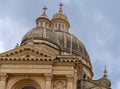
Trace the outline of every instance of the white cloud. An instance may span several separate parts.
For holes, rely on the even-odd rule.
[[[14,48],[15,45],[21,41],[22,37],[22,35],[21,37],[22,33],[25,33],[26,29],[29,29],[27,28],[26,28],[20,24],[15,20],[10,18],[11,17],[6,17],[8,18],[0,18],[0,52],[3,52],[5,50],[3,49],[8,50]],[[3,43],[4,41],[4,44]],[[4,46],[4,49],[3,47]]]
[[[3,42],[1,40],[0,43],[0,53],[5,51]]]
[[[104,15],[103,14],[99,12],[95,12],[94,15],[95,22],[103,22],[104,20]]]
[[[72,0],[66,0],[62,1],[62,2],[66,4],[70,4]]]
[[[73,2],[79,2],[79,0],[73,0],[75,1],[71,0],[60,0],[64,3],[67,4],[71,4]]]
[[[120,81],[119,81],[115,84],[114,84],[112,88],[115,89],[120,89]]]

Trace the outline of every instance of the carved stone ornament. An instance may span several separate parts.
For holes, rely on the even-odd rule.
[[[65,84],[65,82],[61,80],[57,80],[54,85],[54,89],[66,89]]]

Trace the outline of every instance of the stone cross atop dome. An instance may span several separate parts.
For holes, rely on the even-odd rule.
[[[60,6],[59,11],[60,14],[64,13],[63,12],[62,8],[63,4],[61,3],[58,5]]]
[[[105,65],[104,73],[104,77],[107,77],[107,69]]]
[[[46,13],[47,7],[45,5],[43,9],[43,15],[42,13],[43,16],[47,16]]]

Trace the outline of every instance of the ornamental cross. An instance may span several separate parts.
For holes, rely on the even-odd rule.
[[[58,5],[61,7],[64,5],[61,3]]]
[[[47,7],[45,5],[43,9],[45,12],[47,9]]]

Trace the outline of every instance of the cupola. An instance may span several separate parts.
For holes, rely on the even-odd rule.
[[[50,26],[52,30],[59,30],[63,31],[68,32],[68,31],[70,27],[70,25],[66,15],[63,14],[63,12],[62,8],[63,4],[61,3],[60,5],[59,12],[55,14],[54,15],[51,21],[51,26]]]
[[[43,14],[38,18],[37,18],[36,22],[36,26],[39,27],[41,27],[49,29],[50,23],[50,21],[47,15],[46,14],[46,9],[47,11],[46,5],[43,9]]]

